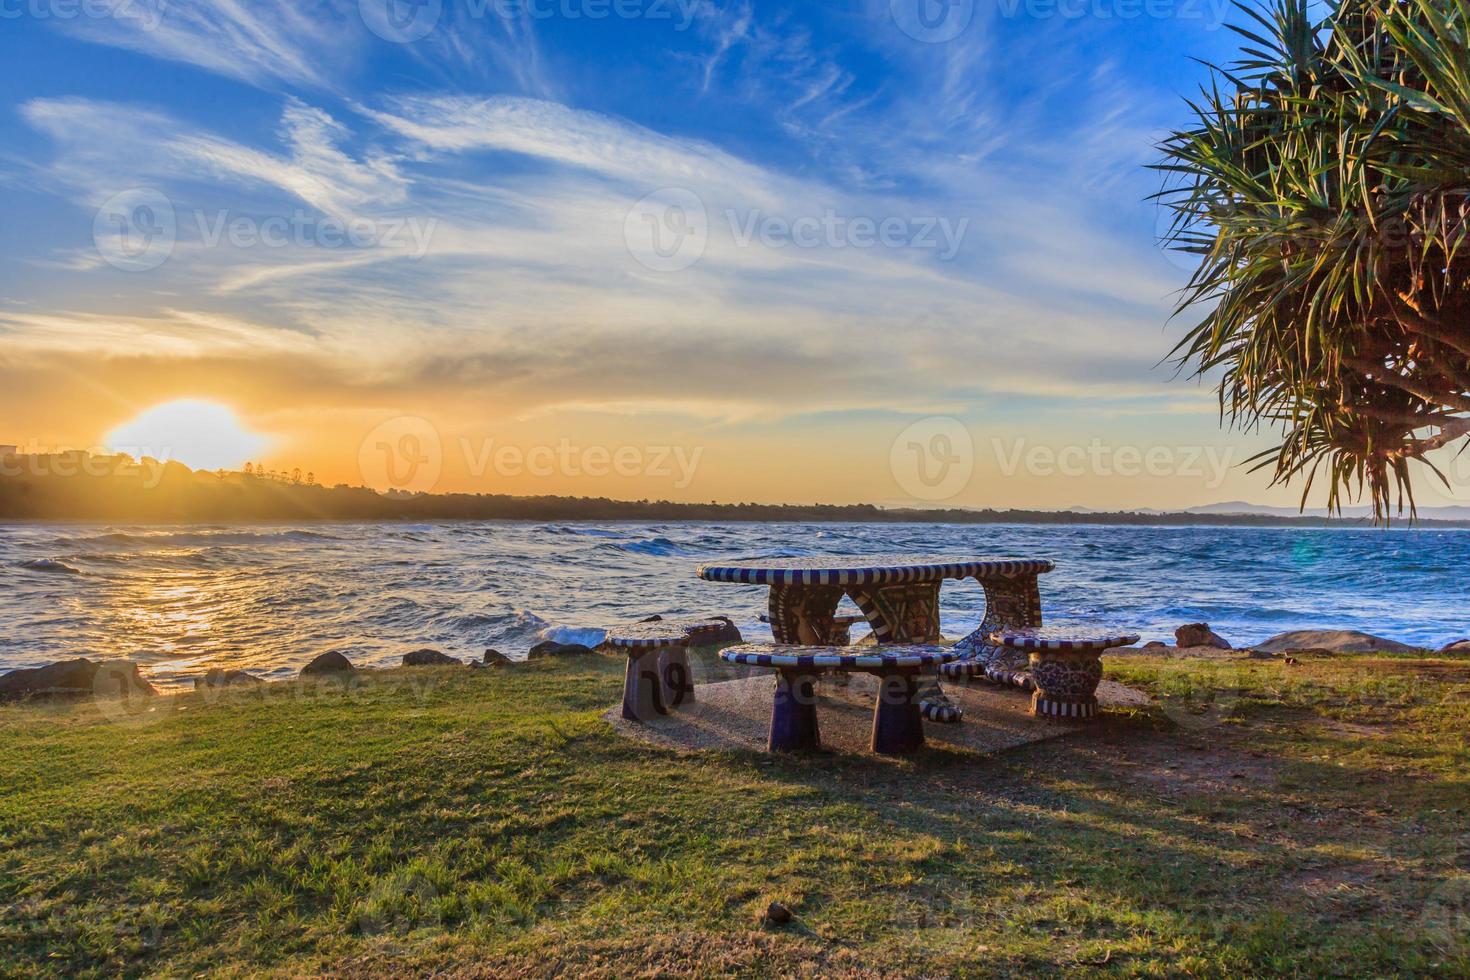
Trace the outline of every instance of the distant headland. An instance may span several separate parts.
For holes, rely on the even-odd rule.
[[[1369,527],[1368,517],[1289,516],[1276,512],[1051,511],[1010,509],[888,508],[871,505],[704,503],[539,495],[380,492],[363,486],[321,486],[311,473],[260,471],[197,471],[176,462],[74,451],[42,455],[0,455],[0,521],[97,521],[139,523],[198,523],[491,520],[897,523],[911,522],[971,524],[1004,523],[1247,526]],[[1421,527],[1470,528],[1470,520],[1419,519]]]

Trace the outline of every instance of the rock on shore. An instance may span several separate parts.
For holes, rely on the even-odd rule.
[[[464,666],[462,661],[436,650],[427,648],[412,651],[404,655],[402,659],[403,666],[415,667],[430,666]]]
[[[1180,626],[1175,632],[1177,647],[1184,648],[1207,647],[1225,650],[1233,649],[1232,644],[1211,630],[1207,623],[1197,623]]]
[[[1354,630],[1298,630],[1280,634],[1262,643],[1253,645],[1255,650],[1267,653],[1325,652],[1334,653],[1388,652],[1398,653],[1415,652],[1418,648],[1406,644]]]
[[[581,644],[568,644],[548,640],[538,643],[529,649],[527,656],[528,661],[547,657],[566,656],[591,653],[593,649]]]
[[[0,676],[0,701],[53,697],[77,697],[93,695],[116,697],[155,696],[158,692],[140,674],[137,664],[127,661],[108,661],[99,663],[83,658],[33,668],[19,669]]]
[[[300,670],[300,676],[318,676],[352,672],[356,670],[355,666],[342,654],[334,650],[320,655]]]
[[[236,686],[251,686],[267,683],[262,679],[243,671],[218,668],[211,668],[203,675],[195,677],[193,682],[196,690]]]

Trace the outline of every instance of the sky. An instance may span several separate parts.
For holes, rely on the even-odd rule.
[[[1164,361],[1189,324],[1170,315],[1189,263],[1159,247],[1154,143],[1186,120],[1184,99],[1233,47],[1222,0],[839,0],[825,4],[692,0],[0,0],[0,63],[8,98],[0,120],[0,443],[33,450],[107,447],[213,467],[254,463],[382,489],[572,494],[624,498],[982,507],[1183,507],[1235,499],[1290,505],[1298,496],[1244,465],[1271,437],[1222,430],[1214,391]],[[1422,504],[1453,500],[1424,488]]]

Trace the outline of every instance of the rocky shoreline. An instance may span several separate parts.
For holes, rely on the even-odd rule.
[[[1237,656],[1266,659],[1299,655],[1327,655],[1368,653],[1470,655],[1470,638],[1457,639],[1432,651],[1355,630],[1299,630],[1282,633],[1249,647],[1237,647],[1213,631],[1207,623],[1185,624],[1176,630],[1174,646],[1157,640],[1135,647],[1110,651],[1116,655]],[[0,675],[0,703],[73,699],[90,695],[128,699],[160,696],[160,692],[144,678],[137,663],[125,660],[96,661],[78,658],[33,668],[22,668]],[[412,668],[447,667],[494,669],[518,666],[550,658],[592,653],[598,648],[546,639],[532,646],[522,660],[516,660],[493,648],[487,648],[479,660],[462,660],[432,648],[413,649],[402,656],[401,666]],[[246,672],[213,667],[192,679],[195,691],[264,685],[271,682]],[[319,655],[299,670],[298,679],[347,676],[363,671],[341,652],[331,651]],[[729,634],[719,642],[741,642],[739,631],[727,617],[718,617],[730,624]],[[662,617],[654,616],[643,621],[657,621]]]

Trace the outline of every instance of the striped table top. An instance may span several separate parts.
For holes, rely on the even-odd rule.
[[[862,670],[876,670],[935,666],[955,660],[961,655],[954,648],[924,644],[896,644],[873,648],[883,653],[853,654],[850,647],[747,644],[726,649],[719,655],[729,663],[772,668],[828,668]]]
[[[728,625],[721,620],[672,619],[615,626],[609,629],[603,643],[609,647],[647,649],[680,646],[705,635],[718,633]]]
[[[999,557],[967,559],[947,556],[903,555],[858,555],[854,556],[816,556],[743,559],[701,564],[696,571],[699,578],[714,582],[766,585],[877,585],[935,581],[973,577],[1010,576],[1051,572],[1056,566],[1049,560]]]
[[[1077,627],[1055,626],[1051,627],[1019,628],[996,631],[989,636],[991,644],[1025,651],[1098,651],[1110,648],[1130,646],[1141,638],[1118,627]]]

